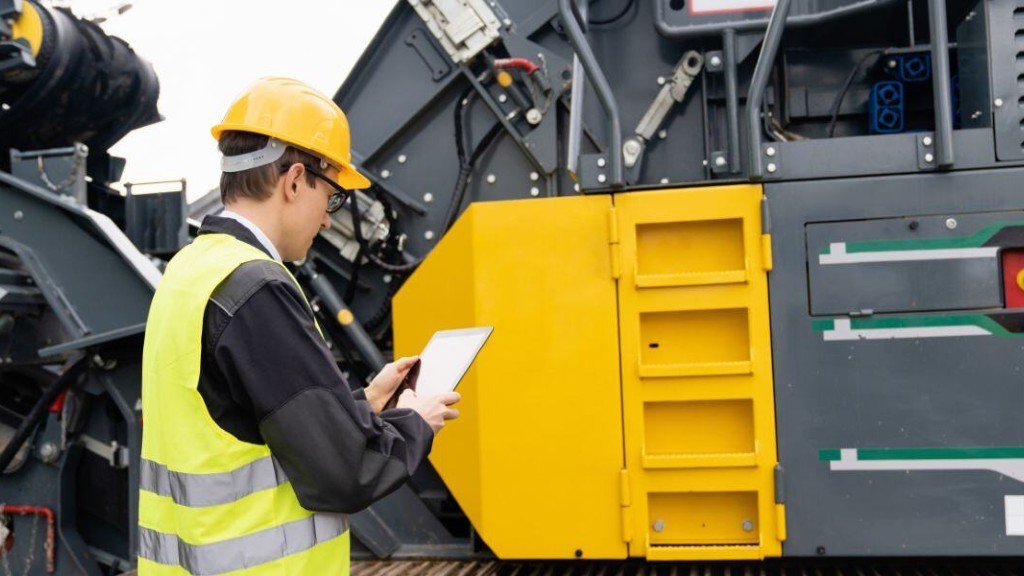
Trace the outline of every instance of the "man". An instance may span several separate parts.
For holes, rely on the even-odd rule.
[[[370,185],[351,165],[348,119],[333,101],[305,84],[284,78],[264,78],[243,93],[212,132],[223,155],[221,192],[226,210],[221,217],[207,217],[194,241],[171,260],[150,309],[143,355],[143,438],[139,509],[139,574],[348,575],[349,541],[347,517],[401,486],[428,454],[434,434],[458,412],[449,407],[460,399],[456,392],[427,398],[403,391],[394,410],[382,409],[416,360],[408,357],[386,366],[365,391],[351,393],[324,342],[302,290],[282,263],[304,259],[319,229],[330,227],[329,213],[341,207],[349,191]]]

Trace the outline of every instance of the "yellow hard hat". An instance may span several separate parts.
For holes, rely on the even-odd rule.
[[[269,136],[317,155],[340,168],[337,183],[349,190],[369,188],[371,182],[351,165],[349,124],[343,111],[327,96],[308,85],[296,80],[278,77],[267,77],[259,80],[245,90],[230,107],[221,123],[212,128],[213,137],[218,140],[224,131],[242,131]]]

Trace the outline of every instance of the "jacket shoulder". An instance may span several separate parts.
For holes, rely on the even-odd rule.
[[[293,290],[296,289],[292,278],[279,263],[268,260],[256,260],[239,265],[215,290],[210,300],[228,315],[233,316],[249,299],[255,293],[268,284],[275,282],[282,282]]]

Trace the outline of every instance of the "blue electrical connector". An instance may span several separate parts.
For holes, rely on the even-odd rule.
[[[904,128],[904,96],[903,84],[898,81],[883,81],[873,85],[869,105],[870,129],[872,133],[884,134],[902,132]]]
[[[903,54],[893,57],[897,65],[890,70],[898,80],[905,82],[923,82],[929,80],[931,76],[931,55],[928,53],[913,53],[909,54]]]

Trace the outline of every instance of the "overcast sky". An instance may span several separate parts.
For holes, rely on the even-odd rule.
[[[209,129],[220,120],[234,97],[250,82],[267,75],[289,76],[306,82],[333,96],[396,2],[388,0],[161,0],[132,0],[133,9],[102,24],[107,33],[126,39],[141,56],[153,64],[161,83],[159,109],[166,121],[132,132],[112,149],[112,154],[128,158],[124,181],[133,182],[187,178],[190,199],[195,200],[217,185],[219,174],[219,156]],[[115,0],[71,0],[72,10],[81,15],[96,14],[122,3]]]

